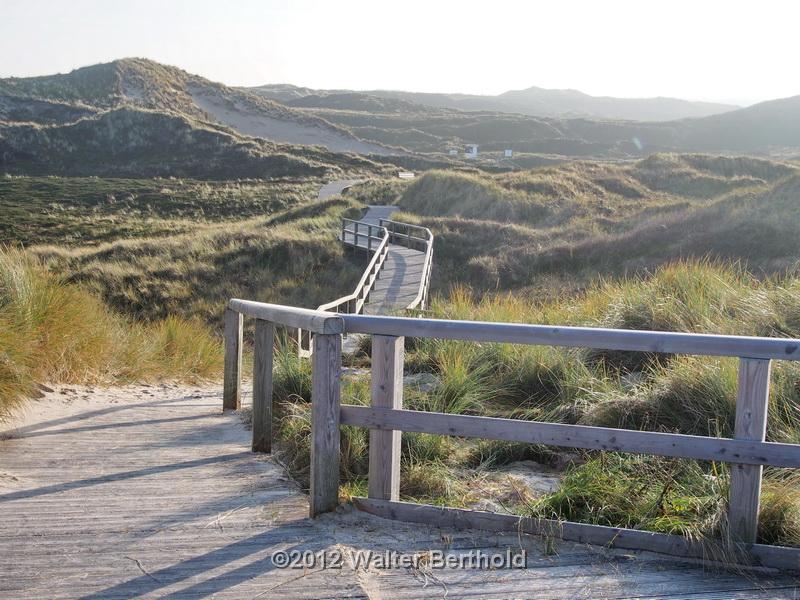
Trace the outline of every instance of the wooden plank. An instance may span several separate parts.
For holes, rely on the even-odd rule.
[[[338,504],[340,449],[339,414],[340,398],[341,360],[341,336],[317,334],[313,337],[312,412],[311,466],[310,483],[310,513],[311,517],[333,510]]]
[[[372,336],[371,395],[372,407],[396,409],[402,409],[404,350],[404,337]],[[370,498],[390,500],[399,500],[401,436],[400,431],[370,430],[368,494]]]
[[[223,410],[239,410],[241,403],[241,381],[243,320],[241,314],[227,307],[224,316],[224,348],[225,352],[224,363]]]
[[[272,432],[273,361],[275,327],[273,323],[258,319],[255,324],[253,370],[252,440],[252,448],[253,452],[271,453]]]
[[[315,310],[236,299],[232,299],[229,303],[229,308],[244,315],[272,322],[276,324],[291,328],[299,328],[316,333],[331,334],[343,333],[343,323],[340,316]]]
[[[685,558],[698,558],[710,563],[720,561],[727,563],[734,560],[740,564],[795,570],[800,570],[800,548],[769,546],[756,544],[731,548],[723,543],[695,542],[681,536],[597,525],[567,522],[421,504],[357,497],[352,499],[356,507],[366,512],[392,520],[419,523],[444,528],[467,529],[482,529],[492,531],[518,532],[559,538],[564,540],[616,548],[650,551]]]
[[[491,439],[574,448],[626,452],[754,465],[767,465],[800,468],[800,445],[653,432],[486,417],[346,405],[341,405],[341,424],[361,426],[382,430],[394,430]]]
[[[762,359],[800,360],[800,339],[787,339],[681,333],[540,325],[378,316],[344,315],[345,332],[427,338],[450,339],[481,342],[493,342],[616,350],[719,356],[747,357]]]
[[[738,387],[734,435],[736,439],[760,442],[764,442],[766,433],[771,364],[769,360],[760,360],[744,358],[739,362]],[[731,464],[731,472],[729,507],[729,523],[731,534],[735,540],[747,543],[756,542],[763,466],[748,464]]]

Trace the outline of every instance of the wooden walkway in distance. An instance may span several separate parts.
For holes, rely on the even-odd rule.
[[[237,413],[221,413],[221,387],[139,386],[106,390],[71,389],[32,402],[25,418],[4,427],[0,444],[0,598],[284,598],[528,598],[535,599],[616,598],[799,598],[795,580],[785,575],[748,575],[704,570],[695,564],[650,554],[616,551],[557,541],[554,553],[544,554],[547,545],[535,536],[435,529],[384,520],[352,510],[343,510],[312,520],[307,518],[308,501],[270,457],[249,452],[250,436]],[[527,568],[511,570],[461,569],[354,569],[349,557],[356,551],[419,553],[436,549],[459,555],[478,549],[489,553],[522,548],[528,552]],[[277,550],[342,552],[345,558],[341,569],[276,569],[270,557]]]
[[[317,200],[320,201],[332,196],[340,194],[345,190],[350,187],[361,181],[357,179],[349,179],[345,180],[337,180],[324,184],[319,190]]]
[[[369,300],[364,307],[364,314],[386,315],[401,311],[407,307],[418,295],[422,278],[425,259],[425,252],[390,243],[385,264],[369,296]],[[374,225],[379,225],[381,219],[391,219],[392,215],[400,209],[395,206],[370,206],[361,221]],[[366,248],[366,243],[360,241],[358,246]],[[349,225],[348,230],[352,231],[353,225]],[[347,230],[344,234],[347,242]]]

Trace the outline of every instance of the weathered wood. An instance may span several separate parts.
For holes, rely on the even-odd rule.
[[[381,517],[401,521],[418,523],[445,528],[466,529],[482,529],[492,531],[520,532],[559,538],[568,541],[627,549],[651,551],[686,558],[690,557],[703,559],[709,562],[737,563],[793,570],[800,570],[800,548],[769,546],[755,544],[731,548],[726,543],[694,542],[682,536],[656,533],[645,531],[500,514],[495,513],[358,497],[353,499],[357,508]]]
[[[610,428],[539,422],[510,419],[347,405],[341,405],[341,424],[369,427],[373,429],[405,431],[500,440],[575,448],[626,452],[754,465],[769,465],[800,468],[800,445],[697,436],[691,435],[627,430]]]
[[[270,453],[272,446],[272,405],[273,383],[273,360],[275,327],[273,323],[258,319],[255,325],[253,360],[253,395],[252,418],[252,451]]]
[[[388,521],[359,513],[308,520],[308,497],[287,479],[282,468],[270,458],[249,453],[250,435],[236,414],[219,415],[220,384],[207,387],[132,387],[97,390],[86,399],[82,388],[67,396],[57,393],[28,405],[13,423],[0,424],[0,505],[4,514],[0,526],[0,597],[27,600],[46,598],[212,597],[224,599],[281,597],[286,600],[326,597],[364,597],[367,585],[371,596],[411,599],[446,593],[448,599],[485,597],[571,600],[575,598],[746,599],[795,598],[793,578],[772,573],[705,570],[700,565],[653,554],[600,549],[568,542],[549,544],[513,530],[507,534],[469,532]],[[528,550],[527,570],[435,569],[439,585],[407,569],[313,569],[275,569],[269,560],[274,551],[396,551],[413,555],[428,549],[457,553],[475,550],[501,554],[509,547]],[[543,553],[555,544],[556,554]]]
[[[333,310],[338,311],[341,306],[346,305],[350,302],[355,301],[357,305],[355,311],[348,310],[344,312],[360,312],[361,305],[363,304],[362,298],[367,296],[374,283],[374,279],[372,275],[379,272],[382,268],[387,255],[388,239],[388,234],[385,229],[381,228],[383,236],[374,238],[380,242],[377,247],[361,278],[357,284],[353,293],[330,302],[320,305],[317,310],[320,311],[326,311]],[[343,237],[343,242],[347,243]]]
[[[338,504],[340,449],[339,416],[341,365],[341,336],[318,334],[313,337],[312,416],[310,492],[310,513],[312,517],[333,510]]]
[[[229,303],[229,308],[244,315],[268,321],[289,328],[299,328],[316,333],[331,334],[338,334],[343,332],[343,324],[341,317],[328,313],[307,309],[236,299],[232,299]]]
[[[759,360],[743,358],[739,362],[738,387],[734,435],[736,439],[760,442],[764,442],[766,433],[771,364],[769,360]],[[731,471],[729,510],[729,522],[731,534],[735,540],[753,544],[756,540],[763,466],[759,465],[745,464],[731,464]]]
[[[628,330],[581,327],[568,327],[504,323],[377,316],[344,315],[345,332],[426,338],[449,339],[482,342],[493,342],[616,350],[718,356],[746,357],[762,359],[800,360],[800,340],[771,338]]]
[[[379,408],[402,409],[404,350],[404,337],[372,336],[371,403],[373,407]],[[400,431],[370,430],[368,494],[370,498],[399,501],[401,435]]]
[[[241,403],[241,382],[243,319],[240,313],[228,308],[224,315],[224,369],[223,410],[239,410]]]

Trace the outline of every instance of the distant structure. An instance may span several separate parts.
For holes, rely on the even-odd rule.
[[[468,158],[476,158],[478,155],[478,144],[466,144],[465,157]]]
[[[504,156],[505,158],[509,158],[513,157],[513,149],[505,149],[504,152]]]
[[[415,173],[408,171],[401,171],[398,173],[398,177],[402,179],[411,179],[415,177]]]
[[[458,154],[458,150],[456,149],[449,149],[448,153],[449,153],[450,156],[455,156]]]

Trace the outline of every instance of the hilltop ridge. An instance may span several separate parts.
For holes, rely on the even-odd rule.
[[[127,58],[76,69],[69,73],[36,77],[0,79],[0,120],[13,121],[26,120],[39,123],[68,122],[76,116],[86,116],[126,106],[176,114],[201,121],[222,125],[242,135],[259,137],[278,143],[322,146],[331,151],[384,154],[391,153],[386,147],[361,141],[346,129],[257,95],[216,83],[178,68],[141,58]],[[18,106],[24,102],[32,104],[25,115],[20,115]],[[61,107],[62,119],[51,117]]]
[[[537,117],[564,118],[585,118],[605,120],[655,121],[667,121],[685,118],[709,116],[735,110],[738,106],[711,102],[693,101],[664,97],[642,98],[621,98],[606,96],[593,96],[575,89],[549,89],[535,86],[519,90],[510,90],[497,95],[486,95],[455,93],[431,93],[394,90],[319,90],[287,84],[268,85],[246,88],[264,97],[296,106],[302,106],[311,101],[308,97],[327,98],[348,94],[375,99],[381,99],[407,103],[419,106],[472,111],[517,113]]]

